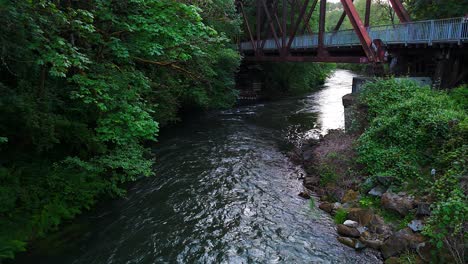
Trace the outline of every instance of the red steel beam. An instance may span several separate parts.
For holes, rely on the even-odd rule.
[[[365,16],[365,20],[364,25],[365,27],[369,27],[370,23],[370,19],[371,5],[372,0],[366,0],[366,5]]]
[[[408,13],[407,12],[400,0],[390,0],[390,2],[395,12],[399,18],[400,22],[404,23],[411,22],[411,20]]]
[[[300,11],[299,17],[298,17],[296,22],[291,33],[290,37],[287,47],[288,51],[289,50],[293,41],[297,31],[300,24],[303,19],[305,12],[310,1],[311,0],[305,0],[305,2]]]
[[[341,0],[346,13],[353,27],[355,32],[358,36],[362,47],[369,61],[374,62],[378,62],[379,58],[376,56],[374,51],[372,47],[372,41],[367,31],[362,22],[356,9],[351,0]]]
[[[286,26],[287,28],[287,0],[283,0],[282,3],[282,22],[283,26],[282,43],[282,48],[280,51],[280,55],[285,57],[288,52],[287,48],[286,50],[287,31]]]
[[[307,16],[304,21],[305,24],[301,32],[304,34],[306,29],[306,27],[310,27],[310,20],[312,16],[318,2],[318,0],[314,0],[314,1],[311,7]],[[308,30],[311,31],[313,31],[309,28]],[[312,32],[309,33],[312,34]]]
[[[325,29],[326,17],[326,0],[320,0],[320,7],[319,26],[318,45],[318,56],[323,56],[324,54],[325,47],[324,40]]]
[[[266,4],[265,0],[261,0],[264,10],[268,20],[268,24],[270,25],[270,29],[273,34],[278,50],[282,49],[281,48],[275,26],[274,27],[273,21]]]
[[[276,56],[266,56],[264,55],[259,57],[245,57],[244,59],[248,61],[253,61],[260,62],[258,61],[269,62],[325,62],[334,63],[332,62],[341,63],[357,63],[362,64],[371,62],[365,57],[355,57],[351,56],[345,57],[335,57],[329,56],[325,57],[303,56],[286,56],[282,57]]]
[[[346,12],[344,11],[341,16],[337,23],[337,24],[334,29],[333,31],[338,31],[340,28],[342,24],[343,23],[346,16]],[[354,0],[351,1],[354,2]]]
[[[279,0],[275,0],[272,13],[273,13],[276,21],[277,22],[280,33],[281,35],[282,33],[282,27],[280,23],[279,22],[278,18],[276,14],[278,6],[278,4]],[[262,41],[261,46],[262,51],[264,47],[265,46],[266,42],[271,36],[271,31],[268,31],[267,34],[266,38]]]
[[[256,50],[258,54],[260,51],[261,32],[261,21],[262,23],[261,16],[262,11],[261,4],[261,0],[257,0],[256,3],[256,7],[257,13],[256,11],[257,21],[256,27],[257,33],[257,48]]]
[[[244,20],[244,22],[247,28],[249,36],[252,45],[252,49],[253,48],[255,52],[257,48],[258,47],[256,47],[254,38],[250,27],[248,19],[245,12],[244,6],[242,2],[243,1],[239,1],[240,6],[241,10]]]
[[[309,23],[310,19],[309,15],[305,16],[303,16],[303,21],[304,25],[302,33],[303,35],[306,28],[310,35],[314,34],[311,28]],[[299,6],[297,4],[296,6],[296,1],[293,1],[293,5],[291,11],[292,9],[291,14],[292,14],[298,9],[299,9],[298,11],[300,12]],[[293,16],[291,18],[292,24],[294,23]]]

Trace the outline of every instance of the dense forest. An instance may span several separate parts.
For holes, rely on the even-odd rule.
[[[236,102],[237,94],[233,77],[241,64],[241,57],[234,45],[243,35],[240,18],[233,0],[111,0],[46,0],[34,1],[0,0],[0,46],[0,258],[13,258],[16,252],[25,250],[28,242],[42,237],[59,226],[63,220],[69,219],[90,208],[102,197],[116,197],[125,195],[123,183],[154,175],[152,168],[154,160],[147,145],[157,141],[158,130],[165,125],[179,121],[179,111],[184,108],[228,108]],[[289,93],[299,93],[307,91],[325,79],[332,66],[312,64],[286,64],[282,65],[265,65],[264,78],[268,80],[272,89],[284,89]],[[419,19],[463,15],[468,0],[457,1],[411,0],[405,2],[413,17]],[[384,1],[377,0],[373,8],[373,24],[392,22],[394,16]],[[330,4],[327,26],[332,26],[342,12],[339,7]],[[364,0],[356,0],[356,4],[361,12]],[[316,27],[316,13],[310,24]]]
[[[233,77],[241,58],[231,46],[231,39],[240,33],[240,24],[233,2],[229,0],[201,1],[144,0],[110,1],[0,1],[1,40],[0,99],[0,258],[13,257],[13,253],[24,249],[27,241],[42,236],[60,223],[62,219],[70,218],[93,205],[100,195],[120,196],[125,194],[120,184],[144,176],[151,176],[153,159],[143,143],[156,140],[159,126],[178,120],[178,110],[183,106],[207,108],[232,106],[236,99]]]

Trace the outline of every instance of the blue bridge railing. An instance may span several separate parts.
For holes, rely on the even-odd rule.
[[[372,40],[379,39],[386,45],[397,44],[426,44],[430,46],[435,43],[453,43],[460,44],[464,42],[468,42],[468,18],[451,18],[449,19],[433,20],[419,21],[401,24],[392,25],[374,26],[368,27],[367,30]],[[356,46],[361,44],[354,30],[343,30],[341,31],[325,33],[325,45],[329,47]],[[313,35],[301,35],[294,38],[290,49],[316,48],[318,45],[318,34]],[[263,50],[276,50],[277,46],[274,39],[268,39],[265,43]],[[241,50],[253,50],[251,42],[243,42],[241,45]],[[286,42],[288,44],[289,37]],[[279,44],[281,47],[281,39]]]

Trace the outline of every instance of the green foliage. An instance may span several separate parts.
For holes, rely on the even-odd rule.
[[[455,17],[463,17],[466,13],[466,8],[468,5],[468,0],[404,0],[405,3],[412,17],[419,20],[426,19],[450,18]]]
[[[264,92],[269,96],[279,94],[300,95],[317,89],[325,80],[334,67],[334,64],[290,63],[270,63],[261,65],[263,69],[261,78],[265,81],[265,88]]]
[[[238,35],[240,22],[233,0],[195,1],[145,0],[111,1],[0,1],[0,8],[0,58],[0,160],[0,259],[13,257],[15,252],[25,249],[25,242],[41,236],[54,229],[65,219],[69,219],[92,206],[100,195],[123,195],[122,183],[153,175],[151,152],[143,145],[148,141],[155,141],[160,125],[177,120],[178,109],[184,106],[208,108],[228,107],[235,101],[234,74],[240,62],[239,54],[231,48],[229,38]]]
[[[316,209],[316,204],[314,199],[312,197],[309,201],[309,205],[311,209]]]
[[[398,257],[397,263],[402,264],[414,264],[418,263],[418,257],[415,253],[411,252],[408,251]]]
[[[426,87],[420,87],[414,83],[394,80],[386,80],[368,84],[361,96],[361,100],[368,105],[370,125],[366,131],[359,139],[359,162],[365,165],[367,173],[372,176],[381,175],[394,175],[398,180],[395,185],[406,188],[413,188],[414,192],[431,195],[435,202],[432,207],[432,213],[424,232],[439,250],[446,251],[448,247],[457,262],[464,263],[459,253],[465,244],[464,230],[468,214],[466,181],[463,176],[467,174],[468,146],[468,119],[466,113],[467,102],[466,98],[467,87],[460,87],[448,94],[444,92],[433,91]],[[437,170],[435,177],[429,174],[431,167]],[[402,226],[411,219],[402,220]]]
[[[377,197],[371,196],[362,196],[359,201],[360,206],[364,208],[375,208],[379,206],[380,205],[380,201]]]
[[[336,172],[334,166],[329,164],[323,164],[319,169],[318,171],[320,175],[320,184],[321,186],[325,186],[329,184],[335,183],[339,178],[339,176]]]
[[[383,174],[396,175],[400,182],[420,179],[422,184],[431,180],[429,173],[423,169],[434,165],[436,155],[441,149],[444,141],[448,140],[454,123],[465,118],[464,113],[456,109],[454,102],[444,93],[431,91],[428,87],[420,87],[415,83],[407,81],[386,80],[368,84],[361,97],[364,103],[369,106],[369,112],[370,126],[360,138],[358,150],[360,162],[366,165],[367,172],[372,175]]]
[[[343,224],[347,219],[348,212],[344,209],[341,209],[341,208],[337,210],[335,215],[334,218],[334,222],[337,224]]]

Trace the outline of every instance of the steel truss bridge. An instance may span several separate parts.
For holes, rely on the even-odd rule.
[[[237,1],[238,8],[243,16],[247,39],[239,44],[239,48],[247,61],[294,61],[364,63],[376,64],[389,61],[389,57],[418,57],[422,55],[434,57],[447,57],[449,53],[468,53],[466,46],[468,39],[468,18],[455,18],[436,20],[412,21],[400,0],[389,0],[392,7],[400,23],[394,25],[374,26],[370,25],[370,14],[372,0],[366,0],[366,7],[364,19],[360,17],[352,0],[341,0],[344,11],[332,32],[325,32],[326,6],[328,0],[251,0],[248,5],[245,1]],[[318,32],[313,32],[310,21],[314,12],[319,4],[319,13]],[[353,30],[339,30],[346,16],[350,20]],[[255,10],[255,17],[246,13],[246,5]],[[406,58],[399,61],[408,61]]]

